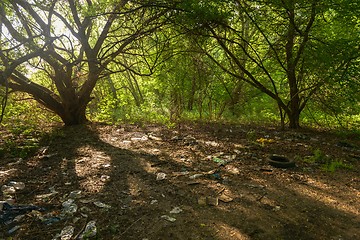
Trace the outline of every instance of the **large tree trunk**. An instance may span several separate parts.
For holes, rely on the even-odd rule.
[[[9,87],[14,91],[26,92],[34,97],[34,99],[43,105],[47,108],[52,111],[61,118],[65,125],[74,125],[83,124],[87,122],[86,113],[86,108],[91,99],[90,95],[93,85],[88,85],[88,91],[84,91],[84,93],[81,98],[77,92],[76,93],[75,87],[70,87],[61,90],[61,95],[57,95],[48,89],[38,84],[29,81],[26,76],[19,73],[16,75],[14,74],[9,77],[12,81],[9,81]],[[93,78],[97,78],[96,74]]]
[[[290,112],[292,113],[288,116],[289,118],[289,128],[293,129],[297,129],[300,128],[300,112],[296,111],[294,112]]]
[[[290,20],[288,28],[287,37],[287,42],[285,47],[286,49],[287,74],[288,84],[289,84],[290,100],[288,109],[289,115],[288,113],[289,121],[289,127],[292,129],[296,129],[300,127],[299,121],[300,117],[300,101],[298,85],[296,74],[297,57],[295,53],[294,47],[295,43],[296,33],[295,27],[293,23],[295,18],[294,5],[292,2],[291,6],[288,12]]]
[[[80,106],[84,104],[80,104],[75,105],[71,105],[65,108],[62,114],[56,113],[57,114],[60,116],[65,125],[69,126],[83,124],[88,122],[88,120],[86,117],[86,106]]]

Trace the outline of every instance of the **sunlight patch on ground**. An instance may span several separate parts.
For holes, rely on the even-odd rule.
[[[292,185],[292,188],[298,192],[299,192],[299,194],[305,195],[324,204],[328,206],[342,211],[347,213],[351,213],[356,215],[360,214],[359,208],[355,205],[351,205],[344,202],[344,200],[340,199],[334,197],[329,195],[329,193],[321,192],[322,191],[317,191],[306,186],[296,184],[298,185]],[[359,195],[359,191],[355,192],[354,193],[354,198]]]
[[[250,240],[251,238],[247,235],[243,233],[236,228],[224,223],[220,222],[221,223],[215,223],[214,228],[215,226],[216,232],[216,236],[218,236],[218,239],[222,239],[224,240],[228,239],[245,240]]]
[[[129,175],[127,179],[127,182],[129,186],[129,192],[131,196],[135,197],[139,196],[142,190],[140,186],[140,179],[139,179],[134,176]]]
[[[310,185],[319,189],[327,190],[331,190],[331,186],[328,185],[318,180],[308,177],[307,178],[306,184],[309,185]]]
[[[77,176],[81,179],[80,182],[81,187],[90,192],[100,192],[103,188],[110,178],[109,173],[111,170],[111,158],[105,153],[101,151],[97,151],[88,147],[83,147],[78,149],[78,154],[83,157],[75,160],[75,172]]]

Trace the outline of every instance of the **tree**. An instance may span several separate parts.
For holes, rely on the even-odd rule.
[[[207,56],[215,62],[222,70],[240,81],[245,82],[258,89],[269,96],[277,103],[283,127],[287,117],[290,128],[300,128],[300,115],[308,102],[323,86],[331,85],[335,76],[334,72],[345,71],[359,56],[352,51],[358,47],[353,41],[347,47],[347,51],[343,51],[342,45],[331,44],[345,40],[336,33],[323,34],[322,28],[335,19],[332,14],[337,11],[334,3],[329,4],[325,1],[307,0],[300,1],[292,0],[231,1],[214,1],[203,2],[196,4],[193,0],[191,10],[185,9],[185,16],[198,24],[193,25],[183,24],[199,35],[208,36],[211,40],[203,49]],[[357,38],[355,24],[351,31]],[[332,58],[327,64],[323,63],[324,58]],[[341,1],[337,3],[343,6],[345,2]],[[341,57],[334,57],[339,54],[341,52]],[[215,50],[213,45],[219,46]],[[329,45],[336,48],[329,49]]]
[[[37,0],[28,1],[22,0],[5,0],[0,3],[0,22],[3,28],[1,32],[0,75],[0,85],[6,86],[13,91],[18,91],[30,94],[33,98],[58,115],[66,125],[86,123],[86,107],[92,98],[91,94],[97,82],[102,78],[116,72],[129,71],[139,63],[135,57],[142,54],[136,44],[139,40],[148,36],[161,28],[163,23],[161,19],[169,10],[157,7],[153,1],[98,1],[88,0],[76,1],[72,0],[66,1],[53,0],[49,1]],[[33,71],[43,71],[49,80],[46,84],[30,77]]]

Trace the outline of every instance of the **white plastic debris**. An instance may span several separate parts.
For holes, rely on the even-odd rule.
[[[204,175],[202,174],[195,174],[189,177],[191,179],[195,179],[200,177]]]
[[[111,206],[106,204],[99,201],[95,201],[94,203],[93,201],[94,205],[98,206],[97,207],[110,209],[111,207]]]
[[[159,173],[157,173],[156,180],[158,181],[166,179],[166,174],[161,172]]]
[[[63,240],[71,240],[74,233],[74,227],[72,226],[67,226],[63,228],[60,234],[60,239]]]
[[[22,182],[11,181],[10,183],[9,181],[9,186],[11,186],[15,188],[17,190],[21,190],[25,188],[25,184]]]
[[[6,185],[3,185],[1,188],[1,192],[2,190],[3,194],[7,195],[10,194],[14,194],[16,191],[15,187]]]
[[[89,222],[88,222],[86,226],[84,231],[83,231],[79,237],[79,239],[86,239],[96,236],[97,232],[96,223],[97,222],[93,220]]]
[[[150,203],[150,205],[152,205],[158,203],[158,200],[152,200]]]
[[[148,138],[155,141],[162,141],[162,138],[158,137],[155,136],[150,134],[149,136],[148,134]]]
[[[110,176],[106,175],[101,175],[100,180],[103,182],[105,182],[109,180],[110,178]]]
[[[183,210],[179,207],[174,207],[170,212],[170,214],[177,214],[182,212]]]
[[[176,218],[171,217],[167,215],[162,215],[161,218],[166,220],[170,222],[175,222],[176,220]]]
[[[77,206],[74,202],[74,199],[68,199],[68,200],[62,203],[63,209],[63,213],[67,215],[71,215],[77,212],[78,207]]]
[[[72,199],[80,198],[81,196],[82,191],[80,190],[75,190],[71,192],[70,191],[69,198]]]

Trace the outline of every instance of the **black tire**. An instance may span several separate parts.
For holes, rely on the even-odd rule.
[[[292,168],[296,166],[294,161],[288,159],[288,158],[281,156],[275,155],[271,155],[273,156],[269,156],[268,161],[268,163],[272,166],[279,168]]]

